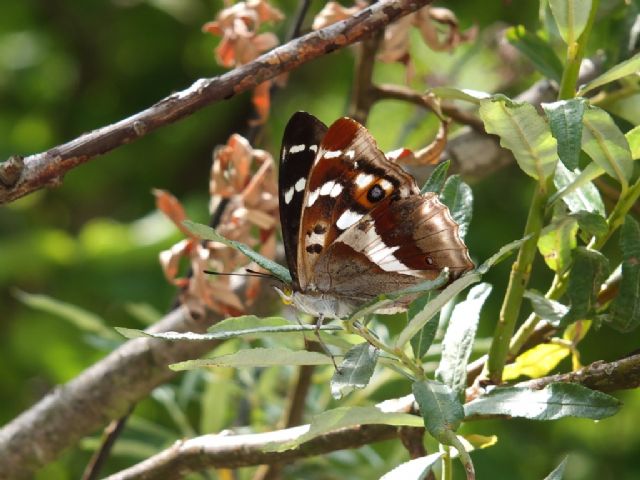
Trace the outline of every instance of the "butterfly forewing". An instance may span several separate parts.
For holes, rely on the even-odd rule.
[[[322,139],[327,131],[327,127],[315,117],[305,112],[297,112],[290,119],[285,129],[280,154],[279,185],[279,206],[285,254],[292,278],[294,288],[299,289],[297,253],[298,247],[298,238],[303,199],[308,177]]]

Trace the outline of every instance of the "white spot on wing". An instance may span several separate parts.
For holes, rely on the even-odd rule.
[[[298,192],[302,191],[304,188],[306,184],[306,179],[303,177],[301,177],[295,184],[295,190]]]
[[[294,193],[294,186],[292,186],[285,192],[284,196],[285,204],[289,204],[291,201],[293,197]]]
[[[325,195],[329,195],[329,194],[335,185],[335,181],[330,181],[323,184],[320,189],[320,195],[324,196]]]
[[[336,150],[334,151],[326,151],[323,156],[328,159],[332,158],[336,158],[342,155],[342,151],[340,150]]]
[[[355,156],[355,152],[354,150],[350,150],[345,153],[345,156],[353,160]]]
[[[343,190],[343,186],[341,184],[337,183],[336,182],[334,186],[329,193],[329,196],[334,198],[338,196],[342,191]]]
[[[341,230],[345,230],[360,220],[364,215],[350,210],[345,210],[339,218],[336,223],[337,228]]]
[[[316,201],[318,198],[320,193],[320,189],[317,189],[315,190],[309,194],[307,203],[307,207],[311,207]]]
[[[363,188],[369,185],[374,178],[373,174],[361,173],[363,172],[359,173],[355,180],[356,185],[360,188]]]
[[[317,153],[318,147],[317,145],[310,145],[309,148],[309,150],[315,152],[313,153]]]
[[[379,183],[383,190],[388,191],[392,186],[391,182],[383,178],[384,179],[381,179]]]
[[[383,248],[377,248],[373,254],[371,251],[367,252],[367,256],[368,256],[370,260],[377,264],[381,264],[390,256],[395,259],[392,254],[401,247],[398,246],[392,247],[385,246],[381,241]]]
[[[396,160],[401,156],[405,149],[404,148],[400,148],[386,153],[386,157],[391,160]]]
[[[306,146],[307,145],[301,144],[300,145],[296,145],[291,147],[289,151],[289,154],[293,154],[301,152],[305,150]]]

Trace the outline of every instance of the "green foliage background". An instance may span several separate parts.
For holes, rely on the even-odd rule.
[[[173,305],[176,291],[164,281],[157,255],[181,237],[155,209],[151,188],[168,189],[182,200],[194,220],[207,223],[208,181],[212,149],[235,132],[244,133],[251,108],[248,93],[208,108],[69,172],[60,188],[38,192],[0,209],[0,424],[8,422],[58,384],[66,382],[106,354],[121,340],[93,334],[62,317],[26,306],[17,299],[17,291],[44,294],[97,315],[106,325],[139,328],[159,317]],[[134,113],[201,77],[221,74],[212,54],[217,41],[199,30],[221,7],[223,2],[199,0],[34,0],[4,3],[0,19],[0,160],[12,155],[36,153]],[[567,454],[571,454],[565,479],[634,479],[639,473],[640,435],[637,427],[640,396],[636,391],[616,394],[626,404],[618,415],[598,423],[571,419],[550,423],[486,421],[464,426],[464,433],[498,434],[499,445],[472,454],[481,479],[541,479]],[[255,372],[220,369],[215,372],[189,372],[139,405],[106,470],[111,473],[143,458],[183,436],[249,424],[272,429],[282,410],[282,368]],[[501,88],[504,70],[491,39],[499,25],[537,25],[539,3],[533,0],[469,2],[459,0],[440,3],[454,11],[465,28],[476,22],[482,31],[478,41],[451,54],[430,52],[415,35],[412,46],[417,75],[413,86],[424,89],[423,75],[445,78],[446,85],[490,91]],[[292,72],[288,86],[273,99],[272,114],[256,145],[275,154],[285,122],[295,110],[308,110],[328,123],[346,112],[353,75],[354,52],[346,48]],[[475,199],[474,219],[466,239],[473,257],[482,260],[522,233],[533,185],[515,165],[476,181],[470,179]],[[407,457],[394,441],[299,463],[289,474],[294,478],[375,478]],[[429,141],[438,126],[433,116],[413,106],[395,101],[375,105],[368,126],[384,151],[401,146],[420,147]],[[624,335],[605,328],[581,343],[582,363],[619,358],[637,349],[637,333]],[[592,51],[599,48],[616,55],[626,40],[622,1],[603,1],[604,12],[594,31]],[[39,474],[38,479],[78,479],[96,443],[97,436],[70,450]],[[322,369],[314,378],[316,385],[308,402],[310,414],[332,406],[327,383],[332,371]],[[500,295],[491,296],[482,315],[479,337],[490,337],[500,305]],[[404,83],[404,68],[398,65],[377,65],[376,80],[382,83]],[[513,96],[541,77],[523,60],[520,80],[504,93]],[[394,382],[372,392],[374,401],[408,393],[409,383]],[[501,292],[506,284],[509,265],[501,265],[484,278]],[[551,277],[541,261],[530,287],[543,289]],[[297,1],[274,1],[291,20]],[[290,27],[287,20],[274,28],[281,40]],[[230,352],[239,346],[235,341],[221,347]],[[311,10],[318,12],[324,2],[315,1]]]

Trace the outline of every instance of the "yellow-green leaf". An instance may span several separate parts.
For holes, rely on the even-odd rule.
[[[538,378],[546,375],[551,371],[565,358],[569,356],[571,352],[569,348],[563,345],[551,344],[540,344],[526,351],[517,357],[514,363],[506,366],[503,375],[503,380],[512,380],[522,376],[527,376],[531,378]]]

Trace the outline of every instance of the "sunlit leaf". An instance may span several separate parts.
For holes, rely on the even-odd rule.
[[[503,373],[503,380],[507,381],[516,379],[521,376],[527,376],[531,378],[538,378],[546,375],[554,369],[561,361],[569,356],[571,352],[567,346],[549,343],[550,344],[540,344],[524,352],[516,358],[515,362],[506,366]]]
[[[492,288],[488,283],[482,283],[473,287],[469,292],[467,299],[457,304],[454,309],[442,344],[443,349],[440,363],[436,372],[436,378],[451,388],[460,395],[466,386],[467,374],[466,368],[471,352],[480,316],[480,311]]]
[[[439,194],[442,190],[446,177],[450,164],[450,160],[447,160],[439,164],[433,171],[430,176],[425,183],[421,190],[421,193],[434,192]]]
[[[473,195],[471,189],[466,183],[462,181],[459,175],[451,175],[445,182],[440,198],[443,203],[448,206],[452,217],[459,226],[458,232],[461,238],[464,239],[468,230],[472,218],[473,202]]]
[[[564,272],[570,264],[571,260],[571,252],[577,245],[576,235],[578,230],[578,223],[576,219],[570,216],[564,216],[549,225],[543,229],[538,240],[538,248],[546,263],[550,269],[558,273]]]
[[[598,293],[609,272],[609,262],[600,252],[581,247],[574,250],[574,260],[572,269],[570,271],[567,293],[571,303],[570,309],[561,321],[561,326],[565,326],[578,320],[589,319],[594,313]]]
[[[620,236],[620,246],[623,254],[622,269],[622,278],[617,296],[612,303],[610,312],[607,318],[612,327],[621,332],[628,332],[637,328],[640,323],[640,226],[634,218],[628,215],[621,229]]]
[[[578,163],[581,151],[581,144],[583,124],[582,124],[586,100],[581,98],[559,101],[552,103],[543,103],[542,106],[549,120],[549,124],[552,134],[557,141],[557,145],[558,155],[563,163],[568,169],[572,170],[578,167]]]
[[[518,49],[525,57],[529,59],[536,69],[541,72],[544,76],[559,82],[561,78],[563,69],[562,63],[547,41],[538,35],[527,31],[524,26],[520,25],[508,29],[505,35],[508,41]]]
[[[618,181],[623,187],[627,186],[633,172],[633,163],[628,142],[609,114],[600,108],[589,106],[584,113],[584,126],[582,140],[582,148],[591,158],[597,164],[609,175]]]
[[[380,477],[380,480],[405,480],[409,479],[416,480],[424,480],[431,471],[432,466],[442,457],[443,453],[442,452],[438,452],[426,456],[413,459],[399,465],[392,470]]]
[[[355,389],[361,389],[367,386],[374,372],[379,353],[379,350],[371,345],[367,342],[363,342],[353,347],[347,351],[343,360],[335,371],[331,380],[331,392],[333,397],[337,399],[341,398]]]
[[[428,321],[426,323],[422,328],[411,340],[411,344],[414,355],[416,359],[421,359],[428,351],[432,343],[438,328],[439,320],[439,316],[434,316]],[[421,312],[431,300],[435,297],[435,293],[428,293],[413,301],[409,306],[407,314],[408,322],[415,318],[417,314]]]
[[[562,480],[564,473],[568,457],[565,457],[559,465],[547,476],[546,476],[544,480]]]
[[[583,211],[591,212],[595,212],[603,216],[605,215],[605,207],[599,192],[591,182],[595,178],[603,174],[604,170],[595,163],[590,163],[582,173],[577,169],[571,171],[566,168],[562,163],[558,163],[554,176],[554,183],[558,191],[549,201],[550,205],[560,197],[572,213]]]
[[[215,324],[206,330],[210,333],[216,333],[242,331],[256,329],[260,329],[266,327],[276,327],[280,326],[291,325],[291,322],[281,317],[273,317],[261,318],[254,315],[243,315],[243,316],[227,318]]]
[[[457,429],[464,415],[464,411],[462,406],[457,397],[457,393],[445,384],[426,379],[425,380],[414,382],[412,386],[413,393],[420,410],[427,431],[437,440],[442,443],[450,445],[450,434]]]
[[[627,140],[630,147],[632,158],[634,160],[640,159],[640,124],[634,128],[626,133],[625,136]]]
[[[535,314],[542,319],[547,321],[553,325],[558,326],[560,322],[569,309],[564,305],[554,300],[548,299],[539,293],[531,290],[528,290],[522,295],[530,300]]]
[[[479,112],[488,133],[498,134],[502,146],[512,151],[519,166],[525,173],[542,182],[554,172],[557,161],[557,142],[553,137],[547,124],[532,105],[525,103],[516,103],[503,97],[482,101]]]
[[[548,0],[560,34],[566,43],[571,47],[578,39],[586,26],[589,16],[591,8],[591,0]]]
[[[203,359],[192,360],[176,363],[169,365],[172,370],[177,371],[187,370],[195,368],[220,366],[241,367],[260,367],[294,365],[319,365],[332,364],[331,358],[320,353],[301,350],[297,351],[281,348],[254,348],[240,350],[232,354]]]
[[[620,63],[588,83],[578,91],[578,95],[583,96],[587,92],[611,82],[615,81],[624,77],[638,73],[640,70],[640,52],[629,59]]]
[[[566,417],[577,417],[597,420],[614,415],[620,408],[621,402],[615,398],[604,393],[592,390],[579,384],[563,383],[552,383],[539,390],[535,390],[525,387],[501,387],[493,389],[488,393],[464,405],[465,417],[490,416],[503,416],[525,418],[535,420],[554,420]]]
[[[493,96],[489,93],[468,89],[461,89],[450,87],[435,87],[429,90],[430,92],[443,99],[456,100],[461,100],[473,103],[479,105],[481,100],[489,99]]]

